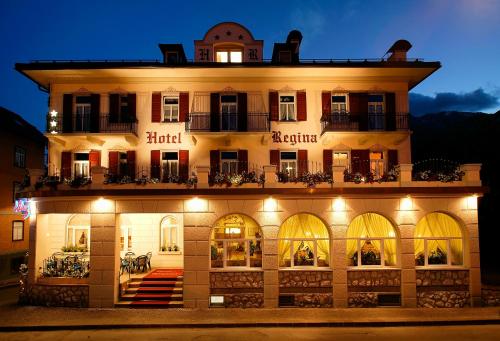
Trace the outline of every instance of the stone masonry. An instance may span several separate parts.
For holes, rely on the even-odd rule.
[[[487,285],[489,286],[484,286],[482,290],[482,295],[483,305],[486,306],[500,306],[500,286],[493,286]]]
[[[263,289],[264,287],[263,272],[259,271],[249,271],[245,272],[210,272],[210,290],[213,295],[215,293],[224,295],[225,308],[258,308],[263,307],[264,299]]]
[[[429,308],[458,308],[470,306],[469,277],[469,270],[416,270],[417,301],[417,306]]]
[[[278,278],[279,279],[280,295],[293,296],[293,305],[299,307],[333,307],[333,295],[332,291],[333,273],[330,271],[280,271]]]
[[[23,302],[30,305],[37,305],[57,307],[89,307],[89,289],[88,285],[32,285],[27,287],[26,295]]]
[[[388,293],[396,295],[400,294],[401,290],[401,270],[356,270],[347,272],[348,300],[348,307],[376,307],[379,303],[379,299],[378,297],[380,293]]]

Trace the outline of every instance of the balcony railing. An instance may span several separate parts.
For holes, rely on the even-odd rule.
[[[269,113],[249,113],[242,117],[242,115],[237,113],[233,113],[219,114],[218,116],[214,116],[209,113],[190,113],[189,119],[186,123],[186,131],[189,132],[269,132],[270,130]]]
[[[93,114],[88,113],[82,114],[74,113],[71,115],[71,119],[65,119],[64,115],[60,114],[56,117],[52,117],[50,113],[47,116],[47,132],[52,133],[132,133],[137,135],[137,119],[134,117],[125,117],[119,118],[105,114],[101,114],[95,117]]]
[[[333,131],[385,131],[408,130],[409,128],[408,113],[382,113],[378,114],[368,113],[363,114],[344,112],[341,113],[335,112],[322,117],[322,133]]]

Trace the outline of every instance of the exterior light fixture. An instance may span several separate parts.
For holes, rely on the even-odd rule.
[[[51,134],[57,134],[58,116],[58,112],[54,110],[51,110],[49,114],[49,130]]]
[[[342,197],[338,197],[332,201],[332,210],[335,212],[342,212],[346,211],[346,202]]]
[[[474,195],[468,196],[466,199],[466,209],[469,210],[477,210],[477,197],[478,197],[475,193]]]
[[[93,202],[93,211],[98,213],[102,213],[109,212],[109,213],[113,212],[113,203],[111,200],[105,199],[101,197]]]
[[[413,209],[413,200],[409,195],[400,200],[400,210],[403,211],[412,211]]]
[[[186,202],[186,211],[191,212],[204,212],[208,211],[208,201],[197,197],[194,197]]]
[[[263,201],[263,211],[266,212],[276,212],[278,207],[278,205],[277,200],[271,197],[268,198]]]

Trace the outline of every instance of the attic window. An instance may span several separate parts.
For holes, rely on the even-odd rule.
[[[228,49],[224,48],[216,51],[216,62],[221,63],[241,63],[242,61],[242,51],[240,50],[232,49]]]
[[[167,52],[166,55],[167,64],[174,64],[178,63],[178,53],[176,52]]]

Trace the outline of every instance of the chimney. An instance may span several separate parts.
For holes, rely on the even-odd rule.
[[[406,40],[398,40],[392,45],[386,53],[386,54],[390,53],[389,58],[388,56],[388,61],[406,61],[407,59],[407,53],[411,48],[412,47],[411,43]]]
[[[291,30],[293,31],[290,31],[287,37],[286,43],[289,44],[293,44],[295,50],[293,51],[298,57],[299,53],[300,45],[303,37],[300,31],[296,30]]]

